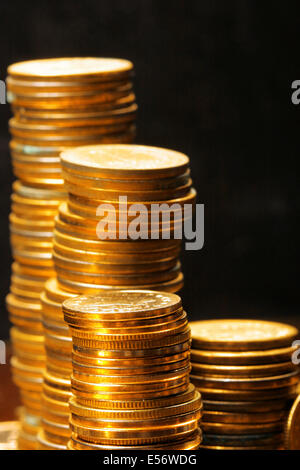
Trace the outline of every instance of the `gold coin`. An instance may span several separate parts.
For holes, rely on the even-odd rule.
[[[126,102],[124,106],[116,107],[102,111],[85,111],[74,110],[74,112],[62,111],[63,112],[44,110],[39,110],[20,108],[13,106],[14,114],[18,119],[21,122],[43,126],[43,125],[59,127],[73,127],[71,128],[88,126],[109,125],[126,122],[129,123],[135,121],[136,117],[137,106],[136,103],[127,105]]]
[[[163,313],[172,313],[176,311],[182,306],[180,297],[174,294],[168,294],[161,292],[127,290],[122,292],[114,292],[102,293],[98,296],[89,297],[85,296],[81,296],[74,299],[68,299],[63,304],[63,311],[68,314],[77,313],[95,315],[99,318],[110,316],[114,318],[120,318],[125,315],[128,318],[140,318],[141,312],[145,318],[159,316]]]
[[[17,440],[20,427],[20,423],[17,421],[6,421],[0,423],[0,450],[15,450],[17,446]]]
[[[196,391],[194,396],[190,401],[161,408],[143,409],[102,409],[83,406],[78,403],[74,397],[71,398],[69,404],[71,413],[80,417],[100,419],[121,419],[130,420],[153,419],[157,419],[170,416],[180,415],[198,410],[198,411],[202,411],[202,406],[200,394]]]
[[[119,176],[136,179],[169,176],[175,176],[186,171],[188,167],[189,161],[187,156],[178,152],[154,147],[140,146],[128,146],[124,145],[114,146],[108,145],[106,146],[88,146],[69,151],[63,152],[61,156],[62,161],[62,165],[66,172],[70,169],[72,172],[82,174],[91,174],[95,177],[99,176],[114,177]]]
[[[91,427],[75,424],[72,417],[70,420],[71,430],[80,438],[84,440],[91,440],[97,443],[121,445],[130,445],[149,444],[167,441],[167,442],[171,442],[174,440],[181,439],[197,431],[199,415],[195,414],[193,418],[189,417],[189,419],[183,417],[173,426],[168,425],[154,428],[152,433],[150,428],[145,428],[145,430],[139,427],[134,430],[129,430],[125,427],[120,429],[108,428],[98,429]]]
[[[180,343],[169,346],[145,349],[139,350],[135,349],[131,350],[106,350],[104,349],[100,350],[97,348],[85,348],[81,346],[73,345],[74,353],[87,358],[91,357],[95,359],[95,360],[100,358],[105,360],[110,359],[135,360],[143,362],[145,358],[148,360],[151,358],[162,358],[161,360],[169,355],[175,355],[184,352],[189,351],[190,347],[190,338]]]
[[[247,435],[267,434],[279,432],[283,431],[284,420],[274,422],[257,424],[251,424],[247,423],[239,424],[210,422],[202,421],[201,426],[204,434],[210,434],[219,435],[228,434],[232,436]]]
[[[136,192],[140,190],[145,191],[150,191],[171,190],[188,184],[190,180],[190,170],[186,170],[186,172],[177,176],[171,177],[161,178],[153,180],[149,179],[141,180],[136,180],[104,178],[95,177],[92,175],[82,175],[78,173],[73,173],[69,170],[65,172],[66,178],[70,184],[88,187],[87,188],[111,191],[134,191]]]
[[[175,415],[164,417],[159,417],[147,419],[123,419],[119,418],[115,419],[106,417],[100,418],[93,417],[93,418],[78,415],[71,412],[70,420],[74,430],[80,429],[79,434],[81,431],[80,427],[84,429],[92,428],[91,436],[94,431],[99,437],[104,434],[104,431],[107,425],[107,436],[111,435],[115,437],[119,435],[130,438],[131,436],[136,437],[136,435],[142,436],[146,434],[150,436],[165,434],[168,429],[171,431],[170,434],[175,433],[173,429],[174,428],[190,422],[199,421],[201,414],[200,410],[196,408],[195,410],[179,415]]]
[[[235,413],[216,411],[210,411],[206,410],[203,412],[202,421],[204,423],[215,423],[236,424],[240,425],[245,424],[255,424],[270,423],[278,421],[283,421],[286,416],[286,410],[279,410],[270,412],[254,413],[253,412]]]
[[[275,411],[283,411],[287,412],[289,408],[290,404],[290,400],[284,398],[279,399],[271,399],[263,401],[236,401],[238,402],[230,401],[220,401],[204,400],[204,404],[205,410],[209,411],[213,411],[238,414],[243,413],[247,410],[247,413],[260,414],[269,413]]]
[[[83,294],[90,294],[90,295],[105,291],[124,290],[128,290],[128,285],[124,285],[120,284],[118,286],[114,285],[95,284],[84,282],[72,280],[64,278],[58,278],[58,283],[64,288],[72,292]],[[150,289],[156,291],[161,291],[175,293],[179,291],[183,286],[183,274],[180,272],[175,278],[168,281],[156,283],[142,284],[139,288],[146,290]],[[53,275],[52,272],[49,277]]]
[[[90,260],[84,261],[77,259],[75,259],[71,256],[68,257],[61,254],[55,244],[52,256],[55,266],[64,270],[78,271],[84,273],[90,273],[98,275],[123,275],[128,273],[130,275],[139,275],[137,274],[146,275],[153,273],[164,272],[168,270],[173,269],[178,265],[178,258],[163,259],[151,262],[139,263],[126,263],[126,260],[117,260],[121,264],[106,262],[103,260],[100,262]]]
[[[289,400],[297,395],[298,385],[293,385],[285,387],[272,389],[254,390],[243,390],[219,389],[213,388],[199,387],[195,384],[196,387],[202,395],[204,400],[221,401],[259,401],[279,399],[284,399]],[[194,383],[193,377],[191,379],[192,383]]]
[[[49,300],[57,303],[61,303],[68,298],[72,298],[75,294],[69,292],[62,289],[59,285],[56,278],[54,277],[53,277],[46,281],[45,286],[45,292]]]
[[[62,444],[58,444],[53,442],[46,438],[45,433],[43,430],[40,430],[37,436],[37,449],[40,450],[65,450],[67,449],[66,445]]]
[[[215,387],[220,389],[224,388],[234,390],[261,390],[281,388],[299,383],[299,370],[295,370],[286,374],[275,376],[252,378],[236,378],[231,379],[224,377],[225,378],[209,377],[203,377],[191,375],[191,379],[196,386],[201,387],[211,388]]]
[[[159,397],[161,398],[168,397],[171,395],[178,394],[187,390],[188,386],[188,377],[182,377],[174,380],[168,387],[160,383],[160,387],[153,385],[152,389],[139,386],[135,386],[136,390],[135,391],[129,390],[125,391],[127,387],[123,387],[125,390],[121,391],[120,389],[112,391],[112,387],[107,386],[105,390],[99,388],[98,383],[96,388],[93,384],[87,384],[83,382],[79,382],[78,380],[71,381],[71,388],[73,394],[81,404],[83,400],[95,407],[95,403],[106,400],[110,402],[118,399],[122,401],[127,400],[132,400],[137,397],[144,400],[154,399]]]
[[[200,376],[210,378],[219,378],[235,379],[235,377],[242,377],[250,379],[254,378],[272,376],[279,375],[290,372],[295,370],[295,365],[291,362],[287,362],[263,365],[251,366],[224,366],[203,364],[197,363],[193,363],[192,373],[195,377]]]
[[[84,397],[80,397],[78,393],[75,396],[77,404],[86,407],[92,408],[114,410],[112,409],[124,410],[128,409],[133,410],[153,409],[179,405],[193,400],[195,396],[195,388],[192,384],[188,384],[181,388],[184,388],[177,393],[164,396],[150,397],[149,399],[137,396],[133,396],[126,400],[122,400],[119,398],[108,401],[99,396],[99,400],[91,399]]]
[[[80,282],[88,284],[98,284],[119,286],[127,286],[127,290],[137,286],[141,289],[144,284],[158,284],[162,282],[174,280],[180,272],[181,266],[179,260],[174,267],[164,271],[156,271],[148,273],[129,273],[125,274],[113,273],[94,273],[92,272],[67,269],[61,267],[56,264],[55,268],[59,281],[66,280],[67,282],[72,281]],[[52,258],[51,255],[46,254],[41,255],[40,253],[34,255],[30,253],[20,253],[15,250],[15,256],[18,257],[18,261],[25,263],[29,263],[37,265],[42,265],[51,267]]]
[[[230,366],[245,366],[266,365],[283,362],[291,361],[292,353],[298,348],[290,346],[291,347],[265,350],[243,351],[221,351],[203,350],[191,349],[191,358],[193,363],[200,363]]]
[[[298,334],[298,330],[294,327],[286,324],[275,322],[255,320],[210,320],[206,321],[192,322],[191,324],[193,343],[193,347],[197,349],[228,350],[234,351],[251,350],[258,349],[258,350],[289,346]]]
[[[87,442],[80,439],[73,434],[71,440],[68,444],[68,449],[71,450],[147,450],[149,451],[153,449],[162,450],[170,449],[173,450],[194,450],[198,448],[201,442],[202,438],[202,431],[198,428],[197,430],[184,440],[180,440],[169,443],[162,443],[155,445],[155,444],[144,446],[143,445],[135,446],[128,445],[124,446],[107,444],[106,445],[96,444],[92,442]]]
[[[292,407],[288,415],[285,427],[285,440],[284,438],[285,445],[285,449],[290,450],[300,450],[300,396],[299,394],[294,402]]]
[[[129,201],[135,201],[138,203],[142,201],[162,201],[175,200],[186,196],[191,191],[192,181],[190,178],[184,185],[169,189],[145,190],[133,190],[129,188],[125,189],[117,190],[113,188],[109,189],[91,188],[83,184],[81,185],[76,182],[76,184],[70,182],[67,172],[63,171],[63,175],[65,183],[65,187],[68,192],[74,195],[83,196],[90,199],[93,199],[109,201],[119,201],[120,196],[126,196]]]
[[[79,260],[85,259],[87,261],[105,262],[109,262],[112,264],[119,264],[123,261],[124,264],[128,264],[133,263],[137,265],[151,262],[156,262],[162,260],[169,260],[178,257],[180,250],[179,248],[169,250],[165,250],[151,253],[119,253],[99,251],[88,251],[85,246],[86,243],[78,244],[78,248],[63,245],[57,241],[61,236],[55,236],[54,243],[55,251],[60,255],[68,259]],[[76,239],[73,244],[76,245]]]
[[[120,76],[128,76],[131,72],[133,68],[133,64],[129,61],[123,59],[84,57],[77,58],[62,58],[35,60],[20,62],[13,64],[8,67],[8,74],[17,79],[37,81],[41,79],[44,80],[51,80],[54,78],[60,81],[72,79],[91,80],[104,80],[120,79]]]

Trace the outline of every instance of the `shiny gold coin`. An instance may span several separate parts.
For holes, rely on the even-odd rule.
[[[6,421],[0,423],[0,450],[15,450],[17,447],[17,440],[19,432],[20,427],[20,423],[17,421]]]
[[[124,290],[128,290],[128,285],[124,285],[120,284],[118,286],[114,285],[95,284],[72,280],[64,278],[60,280],[58,277],[58,282],[63,288],[76,293],[93,295],[105,291]],[[139,287],[146,290],[150,289],[156,291],[161,291],[173,293],[177,293],[183,286],[183,274],[180,272],[175,278],[168,281],[156,283],[143,284]],[[50,277],[54,274],[51,273],[49,277]]]
[[[36,278],[40,278],[40,280],[45,280],[45,281],[49,278],[54,276],[55,274],[54,269],[52,269],[46,266],[32,266],[24,264],[21,264],[17,262],[12,263],[12,269],[13,273],[29,278],[35,277]]]
[[[65,173],[67,179],[70,184],[84,186],[91,189],[112,191],[125,191],[125,195],[127,191],[152,191],[171,190],[188,184],[190,180],[190,170],[187,170],[183,173],[173,177],[169,177],[152,180],[136,180],[104,178],[95,177],[92,175],[82,175],[79,173],[74,173],[69,169]]]
[[[126,274],[112,273],[96,273],[85,271],[78,271],[62,268],[56,264],[55,268],[57,275],[59,281],[73,281],[88,284],[98,284],[118,286],[127,286],[127,290],[134,287],[137,287],[141,289],[144,284],[157,284],[173,280],[177,277],[180,272],[181,266],[179,260],[174,267],[164,271],[159,271],[147,273],[130,273]],[[47,255],[43,256],[39,254],[34,256],[31,254],[15,252],[15,256],[18,257],[18,261],[27,262],[31,261],[32,264],[48,266],[51,267],[52,258]]]
[[[130,275],[147,275],[150,273],[164,272],[175,268],[178,263],[178,258],[161,259],[157,261],[140,263],[126,263],[126,260],[119,260],[121,264],[106,262],[102,259],[101,262],[76,259],[70,256],[68,257],[61,255],[55,244],[53,252],[53,261],[56,267],[66,270],[103,275],[123,275],[128,273]]]
[[[245,424],[255,424],[270,423],[278,421],[283,421],[285,418],[287,413],[286,410],[282,410],[274,411],[267,413],[264,412],[260,413],[250,413],[246,412],[242,413],[231,413],[227,412],[211,411],[205,410],[202,417],[202,422],[214,423],[236,424],[240,425]]]
[[[105,435],[104,431],[107,426],[107,437],[111,436],[114,438],[122,436],[126,439],[133,437],[134,439],[137,435],[141,438],[146,435],[151,437],[165,435],[170,430],[170,435],[177,434],[174,428],[179,428],[184,424],[196,423],[200,420],[201,413],[199,410],[195,410],[178,415],[148,419],[140,419],[128,420],[119,418],[117,419],[109,419],[108,417],[95,419],[97,418],[82,417],[73,413],[71,415],[70,422],[72,426],[72,429],[80,435],[82,431],[86,434],[89,432],[91,437],[94,436],[100,437]]]
[[[194,382],[193,378],[191,378],[191,382],[194,383],[196,387],[202,395],[204,400],[221,401],[235,401],[233,402],[242,401],[259,401],[279,399],[284,399],[289,400],[296,396],[297,394],[298,385],[293,385],[285,387],[272,389],[254,390],[244,390],[220,389],[213,388],[199,387]]]
[[[149,399],[141,396],[133,396],[125,400],[121,400],[120,397],[108,401],[104,398],[99,397],[99,400],[82,397],[77,394],[75,395],[77,404],[88,408],[92,408],[112,410],[133,410],[156,409],[180,405],[194,399],[195,395],[195,388],[191,383],[186,386],[182,387],[183,389],[177,393],[171,394],[164,396],[150,397]]]
[[[192,373],[195,377],[200,376],[210,378],[221,378],[234,379],[238,377],[251,379],[254,378],[272,376],[284,374],[290,372],[295,371],[295,365],[291,361],[289,362],[277,363],[268,365],[246,366],[224,366],[203,364],[197,363],[193,363]]]
[[[184,415],[175,421],[177,425],[171,426],[169,423],[164,426],[163,419],[160,427],[154,428],[146,428],[136,427],[135,429],[119,428],[97,428],[85,426],[74,423],[73,418],[70,419],[71,430],[80,438],[84,440],[91,440],[97,443],[121,445],[132,445],[149,444],[161,442],[171,442],[175,440],[182,439],[198,430],[198,423],[199,415],[195,412],[191,417],[189,414],[185,417]]]
[[[190,347],[190,337],[189,339],[177,344],[165,347],[161,347],[137,350],[108,350],[96,348],[86,348],[81,346],[73,345],[74,354],[82,357],[85,356],[86,358],[103,359],[107,360],[107,359],[138,360],[143,362],[145,359],[149,360],[150,358],[154,360],[157,358],[161,358],[162,363],[164,358],[170,355],[174,355],[179,354],[183,352],[189,351]]]
[[[18,450],[37,450],[37,441],[36,436],[33,436],[27,433],[26,433],[21,429],[18,436]]]
[[[295,370],[283,375],[263,377],[253,378],[236,378],[231,379],[224,377],[225,378],[211,377],[203,377],[191,375],[191,379],[196,386],[201,387],[211,388],[215,387],[220,389],[243,390],[261,390],[281,388],[293,385],[299,383],[299,370]]]
[[[96,336],[93,338],[85,338],[79,337],[74,334],[75,329],[71,329],[73,341],[74,346],[83,348],[115,350],[120,350],[124,349],[131,350],[138,350],[160,348],[182,343],[190,339],[190,332],[189,327],[184,330],[176,334],[156,339],[127,340],[123,339],[111,341],[97,341]]]
[[[63,152],[61,156],[63,169],[67,172],[69,168],[71,172],[82,174],[93,174],[94,177],[100,176],[113,177],[122,175],[122,177],[137,179],[144,178],[151,178],[156,176],[163,177],[169,177],[181,174],[187,170],[189,161],[188,157],[181,153],[169,150],[143,146],[113,146],[107,145],[106,147],[92,146],[87,146],[76,150]]]
[[[104,199],[97,199],[94,197],[88,197],[80,196],[69,192],[68,206],[71,212],[81,217],[88,218],[96,218],[97,216],[98,207],[104,204],[109,204],[110,211],[118,213],[121,212],[125,213],[129,210],[130,206],[137,203],[137,201],[128,199],[127,202],[127,207],[123,201]],[[153,211],[155,214],[159,207],[165,207],[164,212],[171,213],[171,206],[175,206],[177,211],[182,214],[184,210],[188,213],[189,218],[190,218],[196,199],[197,194],[194,188],[191,188],[189,192],[184,196],[178,198],[174,198],[166,200],[155,199],[151,201],[143,200],[138,201],[141,206],[141,210],[149,212]],[[166,203],[168,207],[161,206]],[[176,211],[177,216],[178,218],[178,213]],[[125,192],[124,196],[126,196]]]
[[[113,252],[109,253],[101,251],[98,252],[94,251],[88,251],[84,249],[85,247],[83,243],[79,249],[59,244],[57,240],[60,237],[55,237],[54,242],[54,247],[57,254],[68,259],[79,260],[85,259],[85,261],[92,262],[117,264],[123,263],[124,264],[129,264],[131,263],[136,265],[159,262],[161,260],[166,262],[170,260],[178,257],[180,250],[179,248],[159,252],[140,254],[142,253],[115,253]]]
[[[182,306],[180,297],[174,294],[169,294],[157,292],[128,290],[121,292],[116,292],[102,293],[98,296],[89,297],[85,296],[81,296],[74,299],[66,300],[63,304],[63,312],[69,314],[76,313],[95,315],[99,318],[106,318],[111,315],[114,318],[121,318],[120,315],[130,318],[141,318],[141,312],[144,317],[154,317],[164,313],[172,313],[178,310]]]
[[[202,350],[192,349],[191,354],[192,363],[198,363],[213,364],[223,366],[244,366],[267,365],[278,363],[291,361],[292,354],[298,348],[290,346],[291,347],[284,347],[276,349],[247,351],[222,351]]]
[[[44,430],[40,430],[37,436],[37,450],[66,450],[67,446],[63,444],[58,444],[53,442],[46,438]]]
[[[222,350],[241,351],[258,349],[258,350],[289,346],[298,334],[298,330],[294,327],[286,324],[276,322],[253,320],[209,320],[191,323],[193,341],[193,347],[197,349]]]
[[[284,445],[285,449],[290,450],[300,450],[300,394],[294,402],[292,407],[288,415],[285,427],[285,432]]]
[[[136,391],[128,390],[124,387],[122,392],[120,389],[112,391],[112,387],[106,387],[106,390],[101,389],[97,384],[87,384],[83,382],[79,382],[78,380],[71,381],[71,389],[73,394],[79,403],[89,404],[95,407],[97,402],[109,401],[109,402],[118,400],[122,401],[127,400],[133,401],[138,395],[141,400],[145,400],[168,397],[172,395],[179,394],[187,390],[189,384],[188,377],[181,376],[183,377],[174,380],[164,388],[164,384],[159,384],[159,388],[155,383],[152,387],[135,386]]]
[[[89,57],[80,58],[67,58],[47,59],[26,61],[13,64],[8,67],[8,74],[15,78],[36,81],[41,79],[45,80],[54,79],[59,81],[73,79],[91,80],[96,79],[100,81],[101,79],[105,80],[118,79],[123,75],[127,76],[133,69],[133,64],[129,61],[121,59],[99,58]]]
[[[201,426],[204,434],[224,435],[248,435],[267,434],[279,432],[282,432],[284,420],[274,422],[257,424],[251,424],[247,423],[239,424],[227,423],[221,422],[222,423],[202,421]]]
[[[57,303],[61,303],[68,298],[70,298],[74,297],[74,294],[64,290],[60,287],[55,277],[53,277],[46,281],[45,286],[45,293],[50,301],[56,302]]]
[[[135,201],[138,203],[141,201],[160,201],[175,200],[186,196],[190,191],[192,184],[191,178],[184,185],[169,189],[147,190],[140,191],[142,190],[122,189],[118,190],[112,189],[91,188],[85,185],[74,184],[69,181],[68,174],[67,172],[63,171],[63,175],[66,189],[70,194],[82,196],[92,199],[93,198],[98,200],[113,201],[119,201],[120,196],[127,196],[129,201]]]
[[[127,446],[116,446],[109,444],[105,445],[97,444],[90,442],[83,441],[73,434],[71,440],[68,444],[68,449],[71,450],[147,450],[149,451],[153,449],[160,450],[164,450],[168,449],[175,450],[193,450],[197,449],[202,439],[202,433],[200,429],[197,429],[194,433],[189,436],[186,440],[180,440],[172,442],[171,444],[167,443],[154,444],[145,446],[141,445],[137,446],[125,445]]]
[[[122,419],[129,420],[152,419],[159,419],[163,417],[179,415],[197,410],[202,411],[202,406],[200,393],[196,392],[194,398],[188,402],[177,405],[169,406],[163,408],[159,408],[138,410],[133,410],[127,409],[123,410],[115,409],[102,409],[83,406],[77,403],[76,399],[72,397],[69,404],[71,413],[80,417],[100,419]]]
[[[239,401],[235,402],[233,401],[222,401],[204,400],[204,406],[206,411],[218,412],[233,413],[237,415],[246,411],[250,414],[265,414],[271,413],[275,411],[282,411],[287,412],[290,406],[291,400],[284,398],[279,399],[271,399],[263,401]]]

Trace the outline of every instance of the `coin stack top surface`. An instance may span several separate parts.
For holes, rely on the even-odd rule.
[[[72,436],[67,448],[74,450],[121,449],[197,449],[201,441],[201,432],[199,428],[202,406],[200,395],[189,382],[190,360],[190,332],[186,315],[182,307],[180,298],[174,294],[144,290],[119,291],[103,292],[96,296],[82,296],[69,299],[63,302],[64,317],[69,326],[73,341],[72,370],[71,380],[72,396],[70,400],[71,424]]]
[[[191,381],[202,394],[204,407],[202,426],[204,435],[201,447],[209,449],[276,449],[283,448],[284,427],[291,400],[296,396],[299,385],[299,368],[292,363],[291,357],[296,348],[291,345],[298,334],[298,330],[292,326],[282,323],[254,320],[211,320],[191,323],[192,339],[192,351],[191,355],[192,365]]]
[[[8,123],[12,138],[10,144],[13,171],[18,180],[13,184],[12,209],[9,219],[12,251],[14,260],[10,293],[7,298],[7,306],[13,326],[11,335],[14,351],[12,362],[13,379],[20,388],[22,402],[25,409],[21,416],[22,421],[20,447],[24,449],[31,449],[35,446],[41,412],[42,375],[47,358],[44,350],[42,317],[40,295],[48,278],[55,276],[52,255],[54,220],[59,206],[66,198],[59,155],[62,151],[74,146],[91,144],[132,142],[135,136],[135,121],[137,108],[132,84],[133,64],[128,60],[85,57],[36,60],[16,63],[8,67],[7,96],[12,108],[13,116]]]

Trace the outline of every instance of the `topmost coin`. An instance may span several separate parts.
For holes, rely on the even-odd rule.
[[[90,79],[99,81],[102,80],[113,79],[128,76],[133,69],[133,65],[130,61],[122,59],[108,58],[82,57],[77,57],[73,58],[59,58],[35,60],[14,63],[8,67],[8,74],[16,78],[35,80],[49,80],[53,79],[66,80],[70,79],[86,80]]]
[[[290,345],[297,335],[298,331],[295,327],[282,323],[254,320],[231,319],[227,320],[213,320],[193,322],[190,324],[192,333],[193,349],[223,350],[240,351],[266,349]]]
[[[61,153],[61,160],[63,168],[66,172],[82,174],[90,174],[94,177],[105,177],[122,179],[122,177],[131,178],[145,178],[174,176],[184,173],[188,167],[189,163],[189,159],[186,155],[179,152],[163,148],[152,147],[136,145],[116,145],[105,145],[83,146],[68,150]]]
[[[64,313],[70,315],[83,316],[86,318],[94,317],[115,319],[120,318],[149,318],[176,312],[181,306],[181,298],[175,294],[145,290],[124,290],[118,291],[102,292],[95,296],[80,296],[63,301],[63,309]]]

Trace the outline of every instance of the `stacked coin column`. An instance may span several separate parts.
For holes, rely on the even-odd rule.
[[[204,409],[202,427],[204,435],[202,448],[211,449],[282,449],[284,441],[284,428],[288,411],[299,387],[299,369],[291,360],[295,348],[291,346],[298,333],[297,329],[288,325],[274,322],[243,320],[212,320],[191,323],[192,335],[192,371],[191,380],[203,397]]]
[[[132,88],[131,78],[133,67],[131,62],[117,59],[85,58],[73,58],[21,62],[9,67],[7,80],[8,98],[12,105],[14,115],[9,124],[13,138],[10,144],[14,173],[19,180],[14,184],[10,219],[12,251],[15,260],[10,293],[7,298],[7,304],[13,324],[12,337],[14,352],[12,367],[14,380],[20,388],[22,401],[25,407],[22,417],[23,424],[20,435],[20,447],[25,449],[36,448],[36,437],[41,409],[42,374],[46,359],[43,344],[40,295],[46,279],[54,275],[52,256],[52,242],[54,219],[58,206],[65,198],[59,155],[61,151],[73,146],[94,143],[131,142],[136,134],[134,124],[136,109],[135,98]]]
[[[186,314],[183,310],[180,299],[177,295],[160,292],[127,290],[103,293],[96,296],[82,296],[64,301],[63,305],[64,317],[70,328],[73,344],[72,371],[72,397],[70,402],[72,438],[67,448],[73,450],[124,449],[197,449],[201,441],[201,433],[199,426],[202,405],[200,395],[189,382],[190,362],[189,356],[190,342],[190,332]]]
[[[61,154],[63,173],[68,194],[68,202],[61,205],[55,226],[54,249],[54,262],[59,284],[65,289],[78,293],[92,293],[100,290],[128,288],[159,290],[177,292],[183,284],[179,255],[182,235],[176,238],[176,229],[182,229],[183,222],[192,217],[192,210],[196,194],[190,178],[188,157],[178,152],[160,148],[130,145],[104,145],[98,146],[79,147]],[[136,216],[135,211],[143,218],[139,221],[137,234],[130,232]],[[160,216],[155,227],[152,223],[152,216]],[[108,224],[103,226],[101,217],[105,216]],[[153,228],[157,229],[153,238]],[[187,211],[183,213],[184,206]]]

